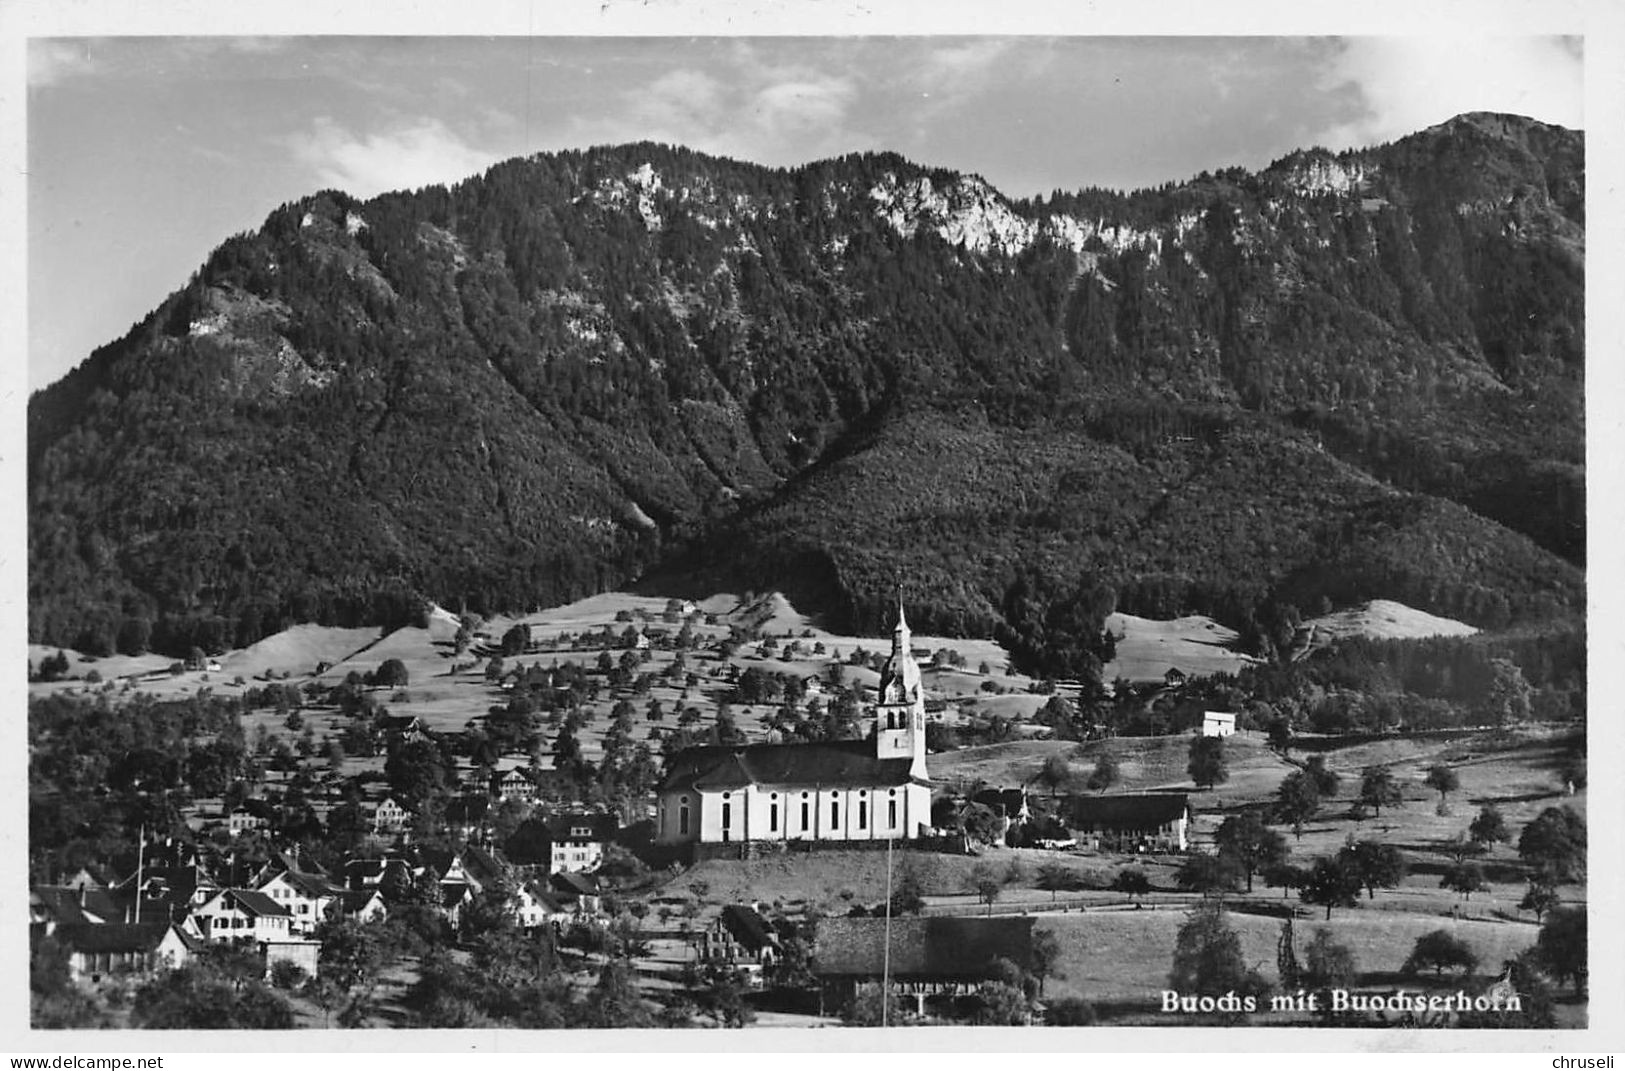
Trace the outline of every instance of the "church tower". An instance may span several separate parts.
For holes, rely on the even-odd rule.
[[[881,759],[910,758],[912,762],[911,774],[926,779],[925,706],[920,668],[911,654],[911,637],[899,595],[897,624],[894,630],[891,656],[881,671],[877,706],[875,712],[877,757]]]

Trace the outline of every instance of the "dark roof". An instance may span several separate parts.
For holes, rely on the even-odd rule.
[[[251,890],[239,889],[224,890],[222,897],[233,897],[238,906],[249,913],[264,916],[288,916],[292,914],[288,909],[265,894]]]
[[[1067,823],[1074,828],[1153,829],[1185,816],[1188,810],[1188,800],[1185,794],[1150,794],[1093,796],[1073,795],[1065,799],[1064,813]]]
[[[742,905],[726,905],[721,909],[720,920],[722,924],[738,943],[753,953],[758,952],[765,946],[777,944],[777,938],[767,920],[752,908]]]
[[[873,741],[840,741],[824,743],[747,745],[742,747],[700,747],[686,749],[671,757],[660,790],[731,788],[755,784],[779,784],[817,786],[896,786],[911,782],[911,758],[878,759]]]
[[[372,900],[383,898],[381,893],[375,886],[364,889],[354,890],[346,890],[342,895],[341,901],[342,909],[345,914],[355,914],[365,909]]]
[[[505,879],[509,870],[507,864],[495,852],[471,845],[464,848],[461,854],[463,869],[476,883],[482,886]]]
[[[579,840],[594,842],[611,842],[618,831],[618,821],[615,815],[579,813],[561,813],[547,816],[547,830],[549,838],[556,841]],[[582,827],[589,828],[589,833],[584,836],[577,836],[571,831]]]
[[[599,891],[598,880],[591,875],[577,872],[562,871],[550,875],[549,882],[555,890],[568,896],[597,895]]]
[[[89,923],[57,926],[52,936],[63,945],[75,951],[86,953],[146,953],[154,951],[171,929],[171,923],[166,922],[132,924],[118,923],[99,924]]]
[[[977,979],[985,976],[989,963],[996,958],[1006,958],[1025,970],[1032,965],[1032,931],[1035,920],[1030,917],[963,918],[947,917],[894,917],[890,923],[890,969],[893,976],[929,979]],[[822,919],[817,923],[812,957],[815,973],[821,976],[879,978],[883,973],[886,950],[886,919],[837,917]]]
[[[124,914],[128,898],[119,898],[109,890],[101,888],[85,890],[82,898],[78,889],[56,886],[40,886],[31,890],[34,903],[57,922],[68,924],[118,921]]]
[[[298,871],[290,870],[280,874],[284,881],[304,896],[311,898],[317,898],[334,895],[338,891],[326,878]],[[268,880],[276,880],[274,876]]]
[[[472,887],[464,882],[441,882],[440,889],[443,907],[454,907],[464,902],[474,895]]]

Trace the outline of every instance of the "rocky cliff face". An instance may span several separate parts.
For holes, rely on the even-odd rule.
[[[892,155],[856,156],[779,172],[648,144],[511,161],[454,187],[357,201],[332,190],[278,209],[258,232],[233,239],[142,324],[29,403],[31,635],[101,649],[148,631],[161,644],[250,639],[291,619],[368,620],[398,612],[417,596],[491,610],[575,597],[661,567],[816,576],[825,603],[857,615],[878,570],[903,568],[918,523],[968,524],[968,552],[1029,559],[1058,574],[1089,573],[1128,591],[1153,576],[1181,577],[1189,602],[1207,530],[1264,507],[1216,476],[1238,450],[1319,457],[1300,477],[1320,487],[1351,481],[1404,501],[1453,500],[1471,524],[1525,532],[1457,584],[1548,609],[1571,600],[1583,551],[1583,146],[1580,135],[1514,117],[1474,115],[1366,152],[1299,152],[1254,175],[1234,170],[1135,195],[1096,191],[1014,202],[978,178],[920,168]],[[918,463],[944,494],[855,549],[805,519],[816,495],[824,516],[878,515],[862,485],[834,481],[967,420],[984,469],[969,472],[950,451]],[[1127,530],[1045,542],[1042,501],[1060,502],[1177,478],[1212,499],[1213,516],[1178,518],[1160,551],[1121,551]],[[1330,589],[1299,567],[1334,544],[1355,555],[1368,523],[1319,498],[1288,521],[1294,553],[1267,569],[1240,604]],[[988,508],[970,491],[1030,433],[1075,458],[1030,487],[1019,518]],[[978,628],[1004,613],[999,568],[943,567],[928,600]],[[1164,456],[1197,441],[1210,457]],[[796,519],[794,539],[770,517]]]

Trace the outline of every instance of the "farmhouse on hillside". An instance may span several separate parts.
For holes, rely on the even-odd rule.
[[[1068,827],[1077,832],[1079,842],[1096,850],[1121,851],[1182,851],[1186,849],[1190,811],[1187,795],[1175,793],[1094,796],[1074,795],[1065,798],[1062,816]]]
[[[986,980],[991,961],[1002,957],[1024,970],[1031,969],[1034,961],[1032,932],[1035,921],[1031,916],[980,918],[917,916],[886,919],[834,917],[820,920],[815,932],[811,966],[820,983],[821,999],[827,1008],[839,1008],[852,999],[858,985],[878,983],[886,972],[898,994],[915,997],[917,1014],[924,1015],[926,998],[968,993]]]
[[[1223,737],[1233,735],[1236,730],[1236,715],[1232,713],[1204,711],[1203,720],[1201,731],[1204,737]]]
[[[920,670],[911,653],[909,629],[900,603],[891,656],[881,672],[873,740],[690,748],[674,755],[658,793],[656,841],[663,844],[716,843],[759,841],[844,841],[918,838],[930,824],[930,783],[926,767],[925,706]]]

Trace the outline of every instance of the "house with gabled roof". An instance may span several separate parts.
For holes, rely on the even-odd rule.
[[[338,915],[343,918],[352,919],[363,924],[387,919],[388,913],[387,904],[377,887],[370,887],[362,889],[343,890],[338,902]]]
[[[292,915],[288,909],[262,893],[246,889],[226,889],[215,893],[192,912],[202,936],[211,941],[243,945],[255,945],[265,942],[289,941],[292,937]]]
[[[1060,818],[1075,832],[1080,843],[1098,850],[1117,851],[1184,851],[1187,847],[1190,810],[1187,796],[1181,792],[1109,795],[1069,795],[1062,802]]]
[[[773,965],[783,955],[780,941],[773,927],[753,906],[731,903],[723,907],[716,922],[702,936],[700,958],[710,962],[720,962],[732,965],[753,964],[764,967]]]
[[[874,714],[874,731],[870,740],[689,748],[672,756],[657,794],[656,842],[664,844],[720,843],[759,841],[832,841],[914,839],[930,829],[930,782],[926,764],[924,696],[920,670],[912,652],[909,628],[900,604],[891,655],[881,673]]]
[[[130,898],[117,896],[113,890],[102,888],[54,886],[35,886],[29,891],[30,922],[60,925],[91,924],[106,924],[124,921],[130,907]]]
[[[821,986],[821,996],[827,1007],[840,1007],[852,998],[858,985],[877,983],[888,976],[899,995],[915,997],[918,1014],[923,1014],[929,997],[952,997],[972,991],[987,979],[994,959],[1005,959],[1028,971],[1034,964],[1032,931],[1036,920],[1029,916],[974,917],[904,916],[888,919],[836,917],[821,919],[816,927],[811,959],[813,971]]]
[[[533,802],[537,794],[537,784],[523,767],[516,767],[505,771],[494,774],[491,779],[490,794],[492,798],[499,801],[513,799],[525,802]]]
[[[372,822],[375,833],[397,833],[405,831],[413,816],[411,811],[399,803],[392,797],[388,797],[373,807]]]
[[[619,825],[616,815],[579,812],[565,812],[547,816],[544,821],[545,832],[540,845],[543,858],[550,874],[562,871],[588,871],[596,869],[603,861],[605,848],[614,841]]]
[[[67,951],[70,976],[76,981],[97,984],[117,975],[145,975],[163,968],[183,966],[197,950],[199,943],[174,924],[166,920],[136,924],[120,922],[43,925],[31,930],[31,942],[52,939]]]
[[[290,933],[294,935],[306,935],[314,931],[319,924],[335,914],[342,891],[324,877],[295,870],[287,869],[278,872],[263,880],[255,889],[289,910],[290,918]]]

